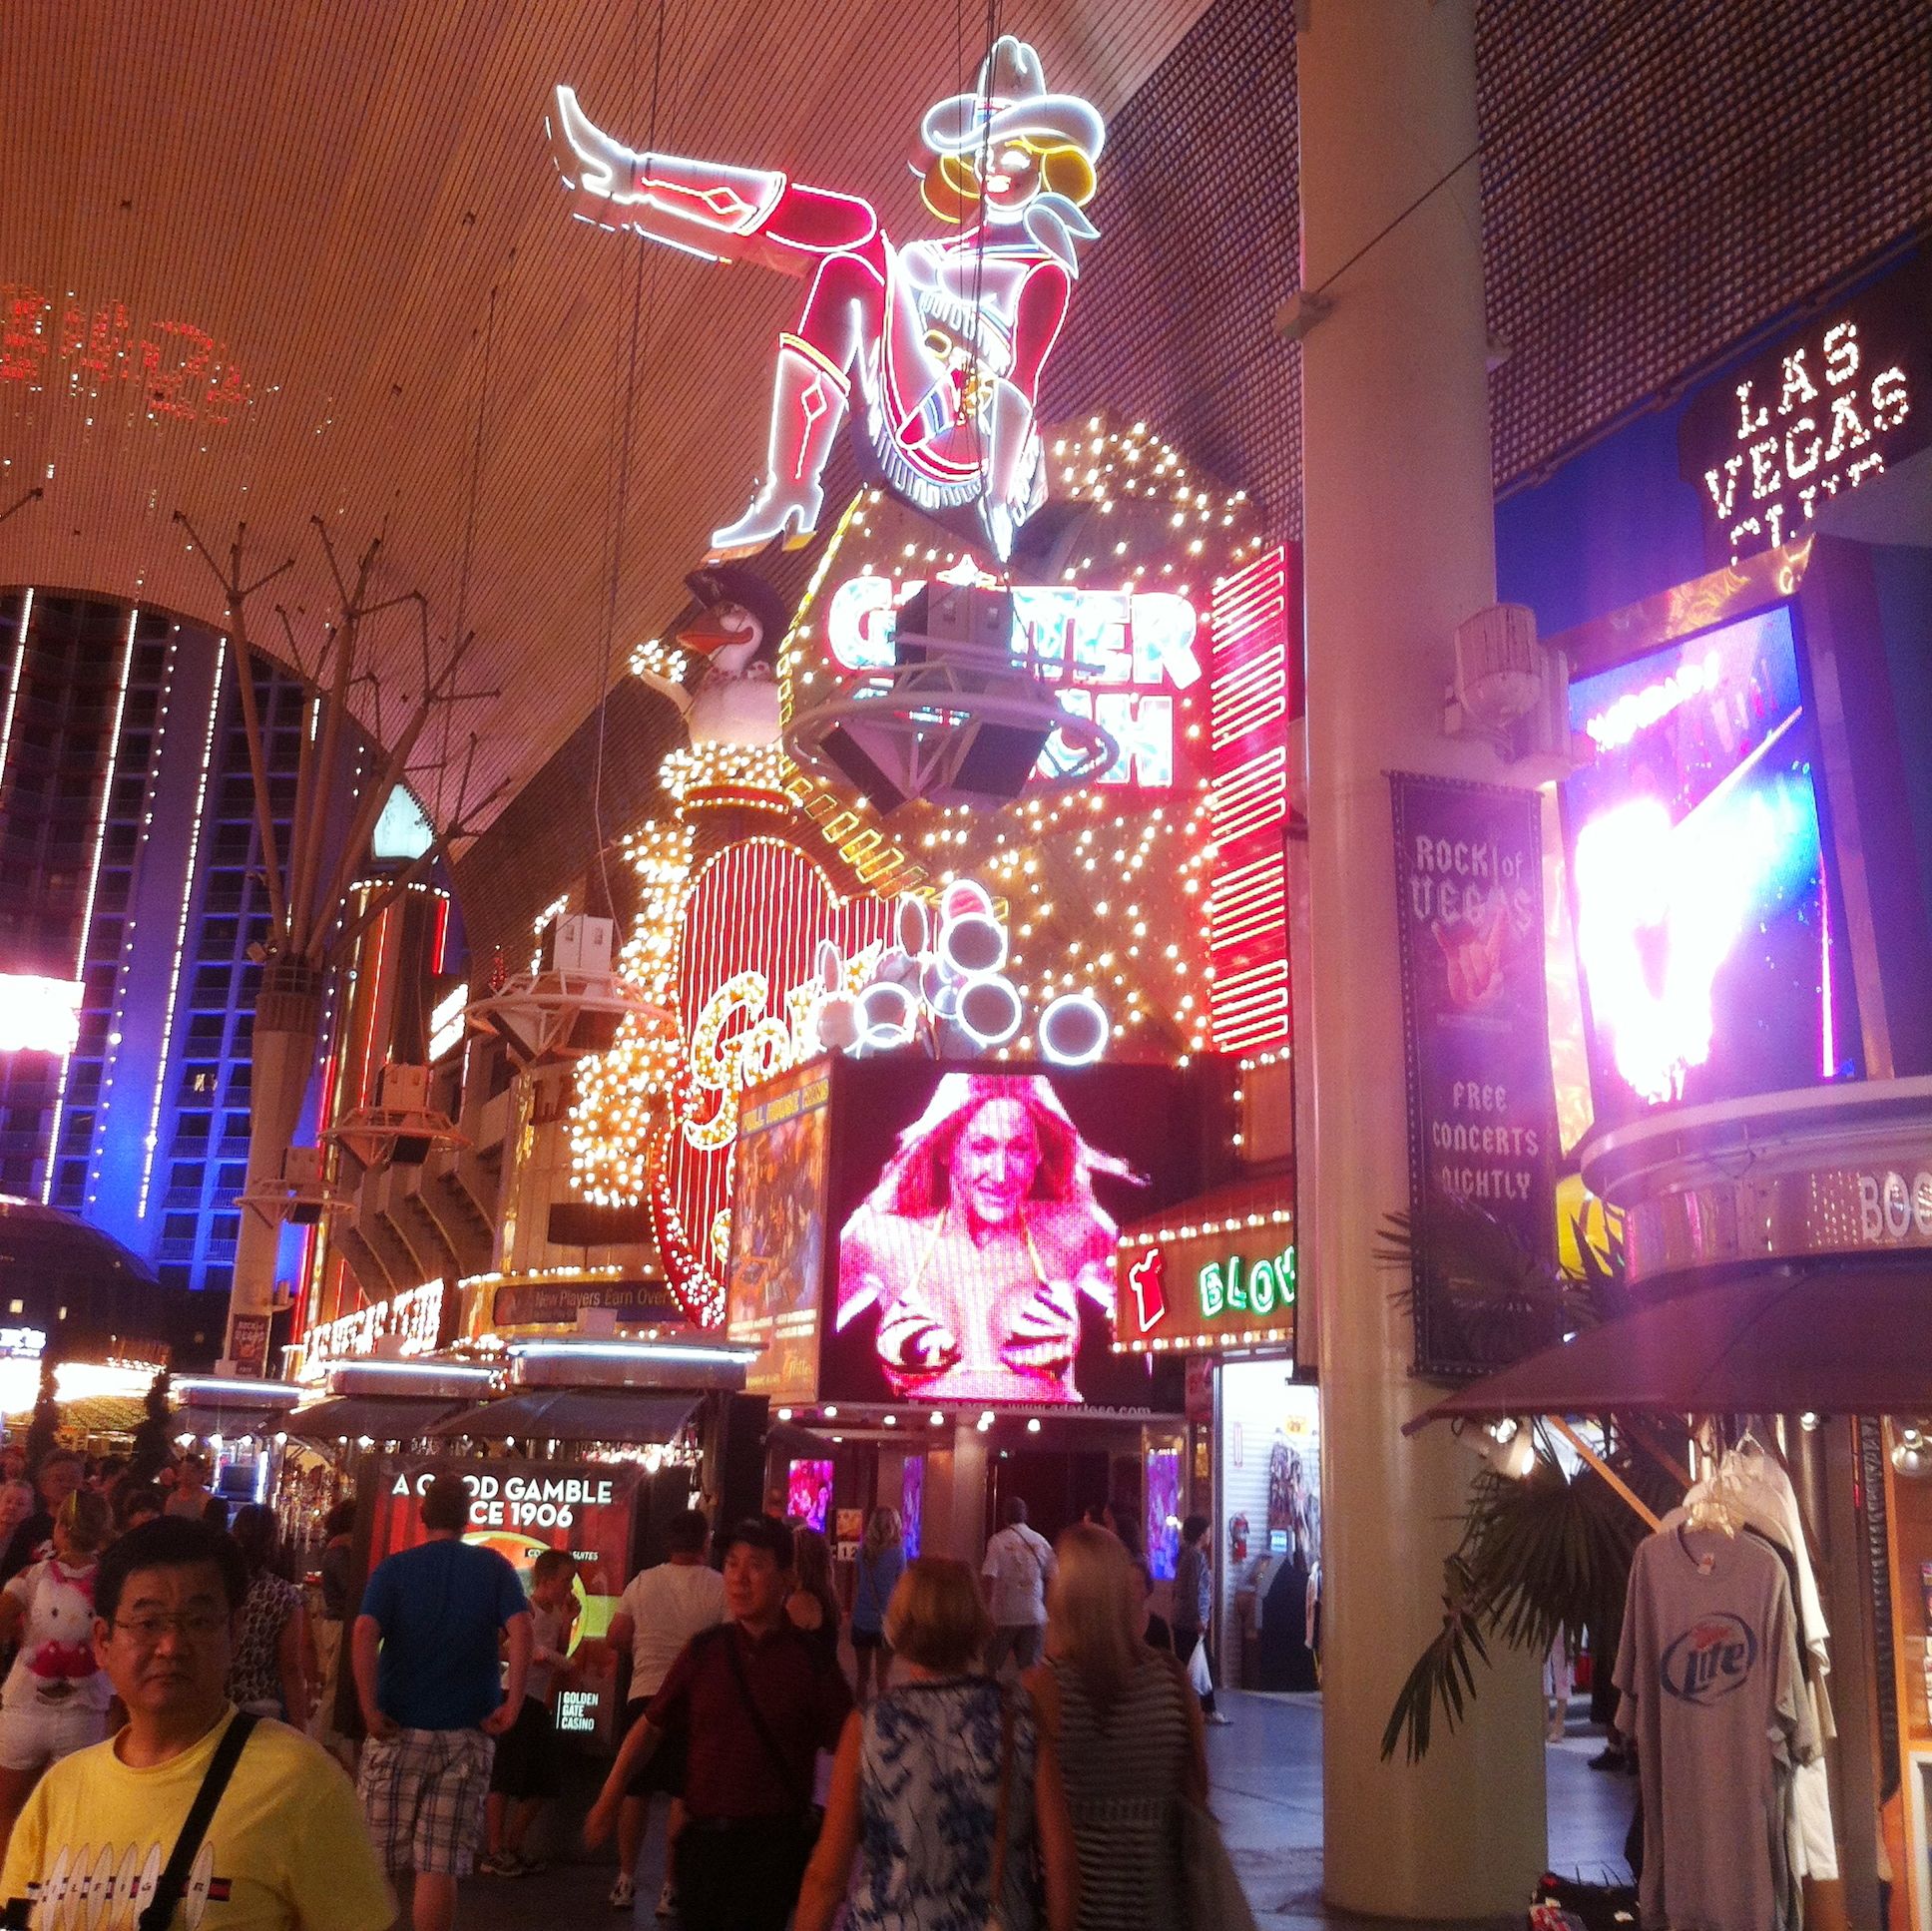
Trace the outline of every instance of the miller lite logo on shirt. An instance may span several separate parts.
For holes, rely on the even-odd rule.
[[[1664,1690],[1683,1701],[1708,1706],[1744,1687],[1758,1658],[1758,1638],[1741,1618],[1727,1612],[1714,1612],[1704,1616],[1667,1646],[1661,1658],[1660,1675]]]

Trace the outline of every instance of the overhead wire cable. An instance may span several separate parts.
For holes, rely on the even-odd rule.
[[[607,599],[600,653],[591,811],[603,913],[611,916],[616,905],[610,882],[603,791],[606,763],[611,665],[623,571],[637,393],[641,362],[648,359],[650,332],[647,325],[645,239],[636,237],[626,361],[613,497]],[[667,0],[657,0],[645,153],[656,153],[661,100]],[[634,9],[633,64],[634,90],[642,57],[642,0]],[[657,272],[652,260],[650,317],[655,319]]]

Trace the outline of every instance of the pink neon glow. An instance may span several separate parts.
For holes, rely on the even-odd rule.
[[[892,243],[870,202],[802,184],[777,171],[633,150],[593,123],[570,88],[558,88],[550,127],[557,164],[579,216],[669,244],[811,276],[811,289],[793,334],[782,337],[771,406],[766,476],[743,515],[712,534],[714,557],[749,554],[779,535],[798,542],[815,532],[822,508],[821,474],[844,423],[852,378],[864,376],[866,408],[854,426],[891,491],[925,511],[973,512],[998,557],[1009,556],[1014,532],[1045,500],[1045,462],[1034,411],[1039,378],[1067,318],[1081,246],[1098,236],[1080,208],[1093,194],[1105,123],[1090,103],[1049,91],[1037,52],[1011,35],[999,37],[980,70],[977,90],[938,102],[920,126],[927,209],[957,228],[950,236]],[[814,360],[828,372],[824,384],[805,387]]]
[[[1820,943],[1820,1078],[1828,1080],[1834,1076],[1836,1068],[1835,1029],[1834,1019],[1829,908],[1821,899],[1819,915]]]
[[[1669,677],[1640,691],[1620,697],[1601,714],[1585,722],[1585,731],[1601,749],[1612,750],[1627,744],[1638,734],[1692,700],[1715,689],[1720,675],[1720,655],[1714,649],[1700,661],[1687,662]]]
[[[1714,1030],[1712,986],[1742,932],[1749,911],[1794,840],[1793,801],[1789,792],[1746,791],[1741,783],[1796,720],[1795,713],[1684,820],[1675,824],[1664,801],[1647,794],[1608,809],[1585,825],[1576,840],[1577,946],[1597,1023],[1610,1035],[1616,1069],[1633,1090],[1653,1105],[1681,1098],[1686,1074],[1709,1059]]]
[[[36,975],[0,974],[0,1053],[23,1051],[50,1053],[64,1058],[75,1050],[78,1038],[82,983]]]

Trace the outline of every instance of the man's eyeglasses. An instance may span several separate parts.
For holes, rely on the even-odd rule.
[[[176,1613],[147,1613],[115,1621],[113,1627],[141,1645],[150,1646],[158,1643],[171,1631],[196,1642],[210,1640],[229,1627],[230,1617],[220,1612],[202,1610]]]

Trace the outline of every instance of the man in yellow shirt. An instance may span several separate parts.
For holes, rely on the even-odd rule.
[[[116,1736],[55,1763],[33,1792],[8,1844],[0,1886],[9,1924],[41,1931],[387,1931],[397,1913],[347,1777],[331,1758],[292,1728],[264,1719],[248,1734],[166,1920],[152,1907],[211,1763],[236,1713],[226,1694],[235,1618],[248,1587],[240,1552],[231,1539],[204,1522],[165,1517],[126,1534],[103,1558],[94,1577],[96,1653],[129,1714]]]

